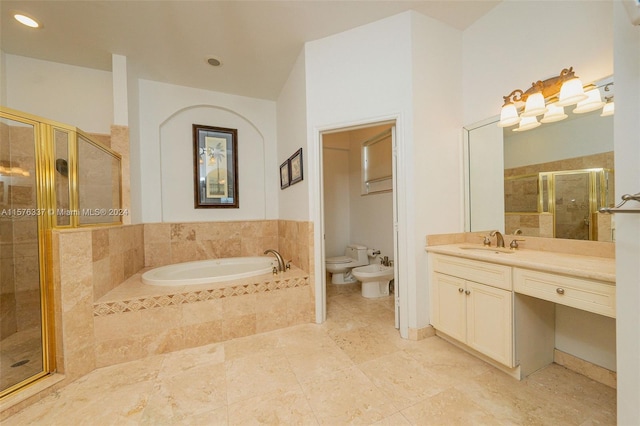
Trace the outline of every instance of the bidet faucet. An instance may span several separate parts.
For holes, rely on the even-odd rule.
[[[278,271],[284,272],[285,270],[285,264],[283,259],[279,252],[273,249],[268,249],[262,254],[266,254],[265,255],[270,253],[275,255],[277,259],[278,263]]]
[[[496,246],[504,248],[505,246],[503,235],[497,230],[490,232],[490,236],[496,236]]]

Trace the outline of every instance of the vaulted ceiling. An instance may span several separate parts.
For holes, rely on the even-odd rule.
[[[276,99],[304,43],[334,34],[412,9],[462,30],[493,8],[499,1],[480,0],[348,1],[214,1],[210,0],[192,1],[93,1],[15,1],[1,0],[0,5],[0,47],[5,53],[109,71],[113,54],[123,55],[140,78],[264,99]],[[13,11],[21,11],[40,21],[43,27],[39,29],[26,28],[12,18]],[[205,61],[213,56],[222,60],[222,66],[213,67]]]

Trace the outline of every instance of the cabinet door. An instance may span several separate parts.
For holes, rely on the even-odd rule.
[[[467,344],[474,349],[492,358],[501,363],[510,367],[514,367],[513,344],[513,315],[512,292],[469,281],[466,281],[467,296]]]
[[[462,279],[434,272],[433,301],[435,328],[464,343],[466,339],[466,323],[465,292],[465,281]]]

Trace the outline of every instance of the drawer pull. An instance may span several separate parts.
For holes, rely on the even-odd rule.
[[[464,289],[463,288],[459,288],[458,290],[460,293],[464,292]]]
[[[466,290],[465,293],[467,295],[469,295],[471,293],[470,290]]]
[[[556,291],[558,294],[563,295],[565,292],[566,291],[562,288],[557,288]]]

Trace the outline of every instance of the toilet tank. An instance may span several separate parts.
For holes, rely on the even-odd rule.
[[[360,262],[366,262],[368,265],[367,247],[360,245],[356,244],[348,245],[345,251],[345,256],[352,258]]]

